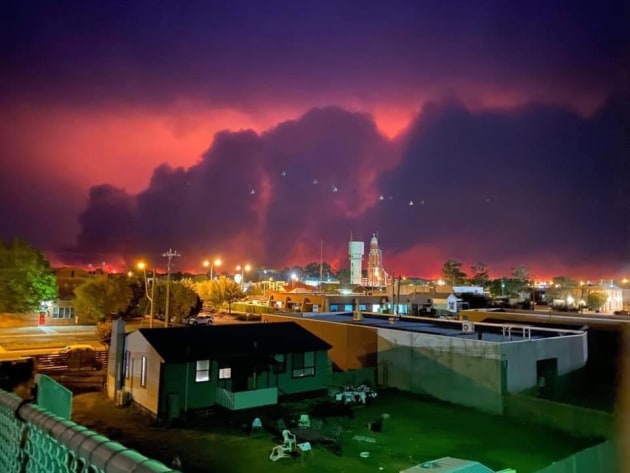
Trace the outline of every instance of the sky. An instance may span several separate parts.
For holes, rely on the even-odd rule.
[[[175,262],[176,270],[201,270],[201,260],[221,256],[227,269],[240,264],[280,268],[324,259],[338,269],[346,266],[349,238],[367,242],[377,233],[387,272],[435,277],[446,259],[456,259],[468,266],[484,261],[496,277],[524,264],[537,277],[565,274],[592,279],[630,274],[630,147],[628,111],[630,84],[629,12],[622,1],[314,1],[47,1],[7,0],[0,23],[0,239],[21,237],[43,250],[55,265],[86,264],[122,269],[141,258],[159,268],[166,264],[162,254],[171,248],[182,254]]]

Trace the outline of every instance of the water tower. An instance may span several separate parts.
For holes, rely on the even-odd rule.
[[[350,241],[349,244],[350,273],[350,283],[356,285],[360,285],[362,278],[362,260],[364,253],[364,242],[360,241]]]

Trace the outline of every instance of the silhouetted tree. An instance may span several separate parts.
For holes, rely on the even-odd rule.
[[[345,284],[350,283],[350,269],[348,268],[343,268],[338,271],[338,272],[336,276],[338,280],[339,280],[341,284]]]
[[[603,305],[607,302],[607,297],[608,297],[605,293],[596,291],[597,292],[592,292],[588,294],[587,299],[587,305],[593,310],[600,310]]]
[[[456,260],[448,259],[444,264],[442,268],[442,278],[448,285],[453,286],[464,284],[466,280],[466,273],[461,269],[462,263]]]
[[[476,265],[471,266],[471,272],[472,274],[470,280],[469,280],[472,285],[485,287],[489,281],[489,273],[488,266],[484,262],[480,262]]]

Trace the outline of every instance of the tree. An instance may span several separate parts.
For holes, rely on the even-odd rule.
[[[113,276],[109,276],[103,278],[93,279],[89,279],[75,289],[75,309],[79,319],[84,322],[95,322],[113,315],[121,315],[127,313],[130,307],[134,294],[126,278]]]
[[[101,319],[96,326],[96,333],[99,340],[102,343],[106,345],[110,345],[111,341],[112,327],[112,321],[107,319]]]
[[[179,322],[184,318],[192,314],[195,309],[198,309],[200,298],[197,294],[189,285],[189,283],[183,283],[180,281],[170,281],[169,312],[169,319]],[[166,309],[166,303],[167,283],[164,281],[158,281],[155,290],[154,309],[156,314],[160,314],[165,317]]]
[[[511,274],[511,278],[518,281],[525,282],[529,282],[531,277],[530,273],[526,266],[522,265],[521,265],[514,268],[512,268]]]
[[[58,291],[56,279],[51,269],[48,261],[41,252],[32,247],[28,242],[16,238],[9,247],[0,240],[0,312],[28,312],[40,309],[42,302],[56,300],[58,296]]]
[[[245,297],[240,285],[231,279],[224,277],[222,277],[217,280],[212,281],[213,286],[212,293],[212,302],[217,305],[227,304],[229,313],[231,314],[231,307],[233,303],[242,299]]]
[[[338,271],[336,277],[340,282],[341,284],[345,284],[350,283],[350,269],[348,268],[343,268]]]
[[[565,276],[556,276],[552,278],[552,284],[545,290],[547,300],[551,303],[555,300],[566,300],[568,296],[576,297],[577,293],[576,289],[579,285],[577,281]]]
[[[215,286],[212,281],[208,280],[203,280],[193,284],[192,288],[198,296],[202,302],[204,307],[208,308],[212,305],[213,295],[213,289]]]
[[[304,269],[304,276],[314,278],[320,278],[320,262],[312,262],[307,265]],[[321,262],[321,273],[323,277],[332,274],[331,266],[326,262]]]
[[[463,263],[452,259],[448,259],[444,264],[442,268],[442,277],[446,283],[451,286],[462,285],[466,280],[466,274],[461,268]]]
[[[591,309],[596,311],[600,310],[602,306],[606,303],[608,298],[605,293],[596,291],[597,292],[592,292],[588,294],[587,299],[587,304]]]
[[[517,279],[502,277],[504,278],[499,278],[489,281],[488,286],[490,294],[494,297],[513,297],[522,296],[527,290],[528,282]]]
[[[471,266],[471,271],[472,275],[469,281],[472,285],[486,287],[489,281],[489,270],[487,265],[483,262],[479,262],[476,266]]]

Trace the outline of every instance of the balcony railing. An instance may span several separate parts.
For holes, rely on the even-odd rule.
[[[229,391],[225,389],[217,389],[215,401],[219,405],[231,410],[237,410],[277,404],[278,396],[278,390],[276,387],[244,391],[236,392]]]

